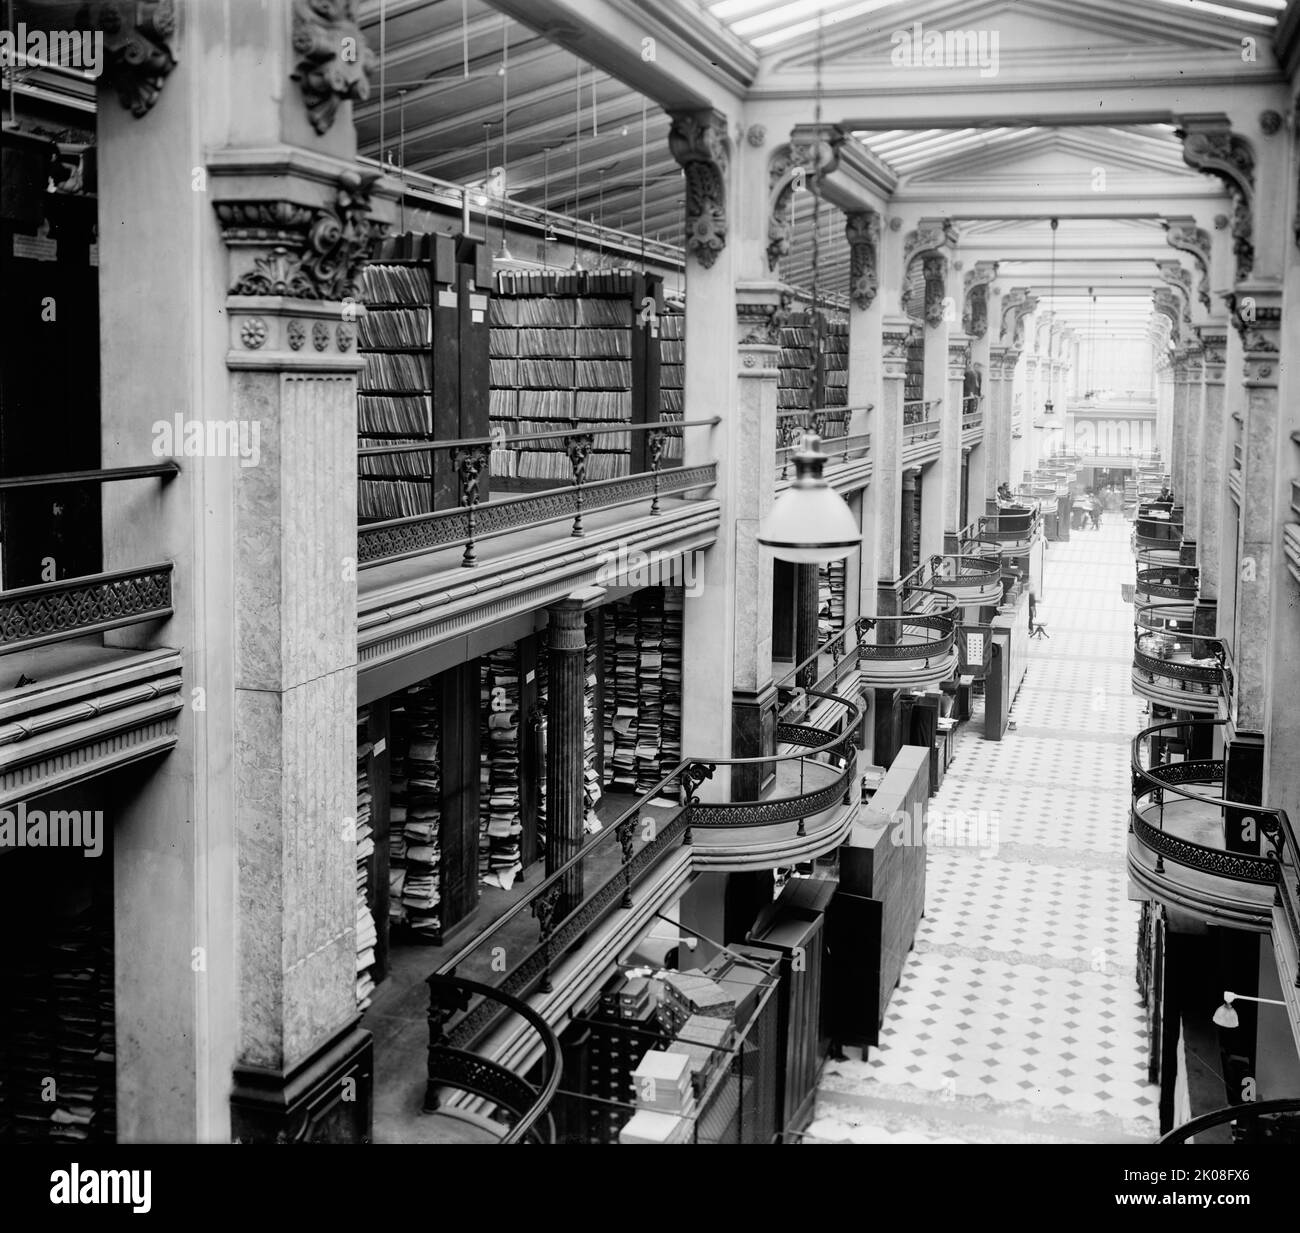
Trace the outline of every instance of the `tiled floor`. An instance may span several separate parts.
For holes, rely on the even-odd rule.
[[[1124,856],[1128,794],[1128,742],[1139,727],[1143,702],[1131,694],[1132,612],[1119,587],[1133,576],[1128,524],[1116,518],[1099,532],[1078,532],[1069,544],[1050,544],[1038,614],[1051,638],[1032,641],[1029,669],[1011,715],[1017,727],[997,743],[982,740],[982,722],[962,725],[955,761],[930,809],[988,814],[984,847],[930,847],[926,915],[887,1012],[880,1045],[867,1059],[827,1064],[811,1140],[1011,1142],[1153,1141],[1157,1134],[1157,1090],[1146,1082],[1145,1032],[1134,972],[1138,905],[1128,901]]]

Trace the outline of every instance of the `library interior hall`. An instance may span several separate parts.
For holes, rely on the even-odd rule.
[[[0,0],[0,1144],[308,1143],[406,1144],[1293,1144],[1300,1140],[1300,367],[1300,147],[1300,2],[1291,0],[398,0]]]

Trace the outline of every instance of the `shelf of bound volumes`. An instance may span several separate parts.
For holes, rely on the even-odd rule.
[[[681,665],[683,589],[679,587],[649,588],[604,608],[604,779],[608,791],[637,795],[649,791],[681,758]]]
[[[391,734],[389,843],[390,925],[400,926],[412,941],[435,942],[441,940],[441,891],[440,828],[442,812],[439,705],[431,681],[423,681],[394,697],[391,706]]]
[[[648,407],[655,415],[659,405],[659,349],[647,345],[648,330],[640,312],[645,298],[661,298],[659,279],[628,270],[579,273],[499,273],[490,311],[490,434],[522,437],[560,430],[580,430],[646,422]],[[562,437],[492,449],[491,468],[500,489],[526,491],[572,482],[572,467]],[[644,469],[645,445],[641,433],[597,433],[585,468],[589,482],[621,477]]]
[[[0,1141],[63,1144],[115,1142],[116,1136],[116,1093],[113,931],[110,859],[86,863],[104,867],[104,877],[93,871],[87,895],[57,916],[46,903],[24,919],[25,929],[11,928],[3,965],[0,998]],[[34,877],[29,863],[23,874],[31,888],[61,889],[65,876],[52,866]],[[20,886],[6,891],[8,908],[15,909],[25,893]],[[66,869],[71,882],[82,870]],[[39,934],[31,936],[32,921],[39,922]]]
[[[659,418],[663,421],[683,420],[684,414],[685,316],[683,306],[678,302],[668,301],[659,317],[660,385]],[[683,437],[678,433],[666,438],[660,465],[680,464],[683,458]]]
[[[819,641],[824,642],[844,628],[845,612],[846,561],[840,560],[820,565],[819,571]]]
[[[816,377],[816,355],[817,337],[812,315],[807,313],[791,313],[780,332],[778,410],[810,410],[813,406]]]
[[[904,387],[904,423],[921,422],[924,418],[924,335],[918,327],[914,326],[909,330],[906,348]]]
[[[586,640],[584,667],[584,827],[589,834],[602,829],[596,811],[602,796],[601,771],[602,750],[598,742],[597,716],[601,714],[601,662],[600,651],[603,621],[599,609],[588,613],[585,618]]]
[[[519,657],[517,647],[513,644],[490,653],[481,663],[481,728],[479,880],[486,885],[508,890],[522,873],[523,807],[521,797],[521,711]]]
[[[826,323],[822,344],[823,389],[822,394],[822,405],[827,408],[848,407],[848,351],[849,347],[848,324],[846,320],[833,320]],[[833,435],[828,429],[826,436]]]
[[[369,1007],[376,983],[375,971],[378,934],[373,911],[373,869],[375,853],[370,766],[373,745],[369,738],[370,710],[363,707],[357,711],[357,764],[355,834],[356,886],[356,994],[358,1009],[363,1011]]]
[[[451,236],[409,233],[386,239],[377,258],[363,268],[362,297],[366,310],[358,319],[357,345],[364,364],[358,380],[358,446],[363,447],[487,436],[487,313],[491,266],[486,245]],[[360,522],[428,513],[458,504],[459,487],[448,453],[391,453],[358,459],[358,515]],[[488,497],[485,478],[480,484],[480,499]]]

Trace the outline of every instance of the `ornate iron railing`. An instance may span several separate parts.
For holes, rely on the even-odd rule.
[[[552,967],[613,910],[633,908],[632,891],[671,849],[692,843],[692,831],[699,827],[769,826],[796,822],[798,835],[805,834],[804,821],[840,803],[848,805],[856,778],[855,729],[863,717],[860,707],[850,699],[809,689],[806,696],[840,704],[842,711],[836,726],[828,730],[812,724],[786,722],[778,725],[778,740],[797,748],[792,752],[767,754],[746,758],[686,758],[484,930],[480,931],[439,967],[435,975],[450,976],[477,956],[491,955],[495,940],[501,939],[501,954],[515,957],[494,986],[495,1000],[482,993],[469,999],[455,1023],[442,1014],[437,1025],[437,1043],[465,1053],[508,1011],[502,996],[523,1000],[536,991],[549,991]],[[801,791],[754,801],[702,804],[697,794],[701,783],[712,777],[718,766],[773,765],[796,761],[801,767]],[[617,866],[598,886],[583,889],[580,902],[567,902],[574,878],[601,848],[619,844]],[[804,763],[826,753],[840,761],[832,779],[806,791],[802,784]],[[669,816],[646,813],[648,807],[663,800],[670,791],[678,793],[679,807]],[[538,924],[532,940],[520,940],[520,926],[530,915]]]
[[[939,437],[942,422],[938,420],[925,419],[903,424],[903,439],[905,443],[912,443],[917,441],[928,440]]]
[[[950,613],[910,613],[894,616],[883,614],[857,618],[860,635],[857,660],[925,660],[926,664],[949,654],[953,648],[955,635],[955,617]],[[863,634],[882,626],[887,641],[867,642]]]
[[[777,424],[776,475],[779,482],[791,478],[791,459],[798,449],[799,441],[805,431],[813,431],[822,438],[822,449],[832,464],[863,458],[869,453],[871,437],[869,433],[848,434],[854,414],[869,414],[874,408],[873,404],[857,408],[841,407],[812,410],[779,410]]]
[[[1155,598],[1195,600],[1198,594],[1198,569],[1194,566],[1180,566],[1161,564],[1138,569],[1136,577],[1136,589],[1138,594],[1145,594]]]
[[[583,427],[509,437],[468,438],[434,443],[407,443],[358,449],[358,459],[381,455],[449,453],[460,484],[459,505],[451,509],[368,523],[358,528],[358,566],[365,568],[453,546],[464,546],[463,567],[477,565],[477,542],[522,528],[571,519],[573,537],[584,536],[583,514],[649,501],[648,514],[661,514],[661,496],[710,489],[716,482],[716,463],[693,467],[662,467],[665,441],[689,428],[712,427],[720,423],[720,416],[706,419]],[[563,441],[573,480],[539,492],[478,501],[479,482],[487,467],[489,451],[550,439]],[[650,470],[629,476],[587,482],[588,462],[596,436],[645,433]]]
[[[1230,1105],[1198,1116],[1172,1129],[1157,1140],[1157,1145],[1172,1145],[1185,1143],[1195,1136],[1222,1125],[1233,1124],[1233,1144],[1259,1144],[1268,1143],[1294,1146],[1300,1143],[1300,1098],[1292,1097]]]
[[[1276,886],[1276,902],[1283,907],[1293,941],[1300,945],[1300,877],[1297,873],[1295,832],[1285,811],[1200,792],[1187,785],[1222,786],[1225,765],[1220,759],[1200,759],[1143,765],[1143,748],[1158,736],[1162,743],[1174,738],[1160,734],[1178,733],[1178,740],[1210,732],[1226,720],[1194,720],[1159,724],[1139,732],[1131,744],[1132,801],[1129,826],[1136,839],[1156,855],[1156,873],[1161,873],[1166,859],[1198,872],[1248,884]],[[1166,797],[1202,804],[1220,812],[1231,810],[1253,821],[1267,849],[1260,855],[1199,844],[1167,831],[1165,824]]]
[[[170,617],[173,613],[171,583],[173,565],[169,562],[132,570],[115,571],[68,579],[0,592],[0,655],[97,634],[113,629]]]
[[[548,1023],[525,1002],[491,986],[456,977],[434,973],[426,979],[431,993],[428,1017],[430,1036],[428,1050],[425,1113],[438,1110],[443,1089],[459,1090],[488,1101],[505,1114],[510,1124],[500,1143],[554,1142],[554,1128],[546,1109],[559,1087],[562,1070],[560,1042]],[[521,1017],[539,1037],[542,1045],[541,1079],[537,1088],[501,1064],[452,1045],[445,1034],[445,1025],[457,1011],[465,1009],[473,995]]]

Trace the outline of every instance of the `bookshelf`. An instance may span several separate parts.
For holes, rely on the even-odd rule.
[[[358,709],[357,723],[356,810],[355,820],[356,922],[356,994],[358,1010],[363,1011],[369,1007],[376,984],[375,973],[378,932],[372,909],[373,899],[373,865],[376,846],[374,840],[370,763],[373,747],[369,734],[371,715],[368,707]]]
[[[515,644],[491,652],[482,662],[480,698],[482,722],[481,729],[479,878],[485,885],[508,890],[522,873],[523,810],[521,800],[521,711],[519,657]]]
[[[566,274],[501,272],[497,277],[497,293],[490,305],[490,434],[516,436],[647,422],[658,413],[660,349],[650,345],[650,331],[640,315],[644,300],[662,301],[660,280],[630,270]],[[499,488],[515,491],[535,490],[571,482],[572,469],[562,437],[521,443],[514,451],[494,447],[490,463]],[[603,433],[595,437],[585,473],[589,481],[617,478],[645,469],[645,444],[641,434]]]
[[[402,832],[404,841],[403,861],[405,874],[401,897],[405,926],[414,940],[425,942],[441,941],[442,917],[439,907],[442,897],[441,827],[443,798],[441,772],[441,727],[440,710],[432,679],[406,689],[402,715],[404,730],[404,784],[405,806]]]
[[[846,562],[841,560],[824,564],[819,567],[819,641],[824,642],[844,628],[845,608]]]
[[[605,607],[603,736],[604,740],[604,782],[609,791],[637,795],[651,789],[681,758],[681,655],[683,590],[679,588],[650,588]]]
[[[924,335],[920,327],[914,325],[910,328],[906,344],[906,353],[904,387],[904,404],[918,404],[914,406],[905,406],[904,423],[919,422],[924,419],[924,408],[921,404],[924,397]]]
[[[680,302],[666,302],[659,319],[659,376],[660,384],[659,417],[662,421],[684,420],[685,312]],[[661,465],[680,465],[683,459],[684,443],[681,434],[666,437]]]
[[[363,269],[362,297],[367,311],[358,318],[357,344],[364,366],[358,381],[358,435],[360,447],[486,436],[488,420],[487,362],[490,261],[485,245],[467,239],[441,235],[408,233],[385,240],[378,258]],[[358,517],[361,522],[427,513],[456,506],[460,499],[459,481],[448,452],[395,454],[358,459]],[[485,476],[480,482],[480,499],[488,496]]]
[[[808,313],[792,313],[781,327],[779,340],[780,348],[778,364],[778,410],[811,410],[814,404],[817,375],[817,366],[815,353],[816,333],[813,317]]]
[[[585,614],[586,644],[584,666],[584,799],[586,824],[589,830],[596,830],[595,816],[602,794],[602,770],[603,756],[598,719],[602,714],[601,643],[603,621],[600,609]]]

